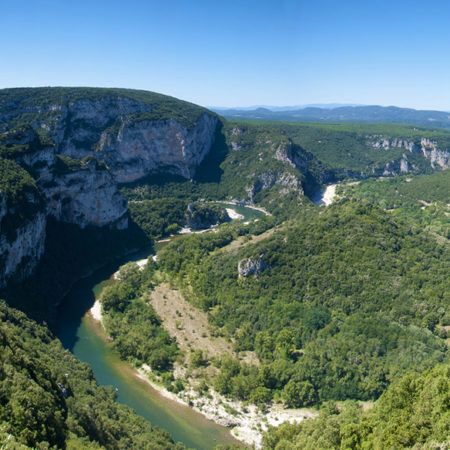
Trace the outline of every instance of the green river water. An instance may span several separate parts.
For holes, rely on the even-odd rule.
[[[123,264],[134,259],[140,259],[146,256],[141,254],[102,269],[76,283],[62,303],[56,332],[64,347],[68,349],[80,360],[90,365],[99,384],[113,386],[117,391],[117,399],[134,409],[136,413],[148,420],[153,424],[167,430],[175,441],[183,442],[187,447],[202,450],[210,450],[218,444],[237,443],[226,428],[218,425],[187,407],[162,396],[144,381],[138,378],[130,365],[120,360],[107,341],[101,328],[87,313],[93,305],[103,286],[108,283],[113,273]],[[244,220],[253,220],[263,214],[250,208],[225,205],[244,215]]]

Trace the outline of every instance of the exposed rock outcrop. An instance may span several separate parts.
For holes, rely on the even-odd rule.
[[[0,91],[0,155],[16,162],[30,173],[36,181],[43,203],[42,209],[30,219],[16,226],[16,237],[7,236],[3,225],[0,234],[0,287],[16,270],[25,276],[31,273],[42,255],[44,249],[46,220],[50,216],[61,222],[75,224],[82,228],[89,226],[123,229],[128,226],[127,202],[118,189],[118,184],[134,181],[156,172],[170,173],[192,178],[196,169],[211,148],[219,121],[216,115],[202,108],[169,97],[147,92],[115,89],[39,88],[35,89],[10,89]],[[10,214],[0,191],[0,221]]]
[[[154,122],[148,121],[133,122],[131,123],[124,121],[117,132],[108,130],[102,133],[97,154],[108,166],[117,181],[122,183],[134,181],[151,173],[162,171],[180,175],[189,179],[193,177],[196,169],[210,149],[213,142],[215,130],[218,122],[214,116],[203,114],[191,130],[174,120],[167,120]]]
[[[56,219],[63,222],[73,223],[83,228],[90,225],[99,227],[108,226],[119,229],[126,229],[128,224],[127,209],[127,203],[125,199],[119,192],[111,174],[104,168],[100,168],[94,159],[86,164],[82,164],[79,169],[53,177],[53,182],[48,184],[44,189],[47,200],[48,213]]]
[[[303,194],[303,189],[301,179],[293,173],[282,171],[273,171],[271,170],[255,176],[251,185],[246,188],[247,194],[250,201],[254,203],[255,197],[258,193],[277,187],[279,188],[279,194],[284,195],[291,193],[293,193],[299,196]]]
[[[247,277],[252,276],[258,277],[262,272],[268,268],[267,263],[263,260],[263,255],[260,255],[256,258],[249,258],[243,259],[238,262],[238,271],[239,277]]]
[[[46,232],[46,212],[43,198],[32,178],[14,162],[0,159],[0,172],[2,176],[0,183],[0,288],[14,275],[19,280],[31,274],[44,251]]]
[[[18,100],[12,103],[0,104],[0,132],[3,132],[2,141],[6,144],[5,136],[9,133],[14,143],[24,144],[34,142],[44,135],[46,141],[51,144],[55,153],[69,156],[75,159],[80,159],[90,156],[105,164],[117,182],[122,183],[134,181],[159,171],[169,172],[191,179],[197,167],[211,148],[219,120],[216,115],[200,107],[153,93],[143,93],[138,91],[90,89],[84,90],[68,89],[62,91],[62,96],[50,101],[33,104],[17,95]],[[30,118],[27,132],[18,133],[6,127],[25,114]],[[29,153],[37,153],[35,146]],[[43,159],[35,154],[32,158]],[[42,145],[41,152],[48,146]]]
[[[0,234],[0,287],[3,287],[9,279],[14,275],[18,281],[28,277],[33,271],[44,252],[46,231],[46,215],[43,213],[38,213],[33,219],[16,229],[15,238],[10,241],[5,234]]]
[[[390,162],[385,165],[382,172],[382,176],[393,176],[410,172],[411,168],[406,155],[403,155],[400,160],[395,160]],[[380,170],[378,170],[376,174],[379,175]]]
[[[401,138],[391,138],[380,135],[373,136],[367,136],[367,144],[375,149],[383,150],[400,149],[404,149],[413,154],[420,154],[428,161],[433,169],[438,168],[446,169],[450,167],[450,150],[446,148],[441,148],[437,142],[427,138],[422,138],[419,140],[413,140]],[[403,154],[403,159],[407,159],[407,156]]]

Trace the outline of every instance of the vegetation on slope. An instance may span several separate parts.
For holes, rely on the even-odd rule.
[[[6,436],[10,444],[17,442],[33,448],[63,448],[96,449],[100,448],[115,449],[159,449],[182,448],[173,443],[167,433],[153,427],[145,420],[135,415],[129,408],[114,401],[115,395],[112,389],[97,386],[90,368],[79,362],[55,340],[47,329],[34,323],[23,314],[0,302],[0,436]]]
[[[322,407],[319,418],[307,420],[298,425],[285,424],[266,433],[263,446],[264,450],[295,450],[364,449],[447,448],[450,434],[450,365],[436,365],[438,366],[421,374],[410,372],[394,382],[376,403],[373,409],[364,412],[356,403],[349,403],[337,407],[333,402]]]
[[[285,217],[303,207],[304,201],[302,194],[313,195],[321,184],[354,177],[361,178],[377,176],[383,173],[385,165],[400,160],[405,152],[415,174],[432,172],[431,164],[421,155],[410,153],[403,148],[385,149],[375,149],[369,144],[370,136],[394,138],[419,143],[422,137],[435,141],[443,149],[450,149],[450,133],[442,130],[431,130],[395,125],[331,124],[305,124],[232,121],[224,124],[209,155],[198,169],[194,180],[189,181],[173,177],[153,176],[134,185],[124,186],[122,191],[130,200],[151,200],[166,198],[190,200],[203,199],[217,200],[235,198],[262,204],[272,212]]]
[[[303,192],[307,179],[314,187],[317,183],[310,173],[314,170],[319,174],[321,170],[315,168],[321,164],[311,160],[311,167],[305,174],[277,156],[277,152],[287,151],[292,145],[284,135],[264,127],[248,126],[237,127],[231,124],[226,124],[218,136],[210,153],[198,168],[194,180],[185,180],[180,178],[163,176],[153,176],[134,185],[124,186],[121,191],[132,201],[153,200],[160,198],[169,198],[188,201],[199,200],[214,200],[237,199],[260,204],[283,216],[290,208],[297,209],[304,203]]]
[[[37,187],[35,182],[28,172],[12,161],[0,158],[0,209],[5,209],[0,216],[1,230],[10,241],[14,240],[16,235],[17,229],[29,222],[38,212],[43,210],[43,198]]]
[[[104,316],[104,323],[106,330],[113,341],[113,345],[123,359],[128,361],[138,367],[144,364],[148,365],[156,372],[162,373],[171,371],[174,363],[179,355],[179,350],[175,342],[162,327],[160,318],[156,314],[149,302],[149,292],[155,285],[159,281],[155,272],[156,266],[150,261],[142,271],[134,262],[122,267],[119,272],[119,280],[106,287],[103,291],[100,299]],[[244,226],[232,224],[225,225],[220,233],[209,233],[202,240],[209,251],[229,243],[240,235],[244,235],[252,232],[256,233],[264,231],[272,222],[263,220],[251,226]],[[169,381],[167,388],[174,389]],[[200,256],[196,255],[196,260],[200,260]],[[180,236],[180,242],[184,240]]]
[[[113,102],[121,98],[133,101],[142,105],[141,110],[131,115],[130,120],[176,120],[188,127],[194,126],[199,117],[205,113],[214,114],[204,108],[176,98],[148,91],[116,88],[62,87],[44,87],[40,88],[12,88],[0,90],[0,119],[7,118],[7,124],[8,128],[20,129],[38,118],[42,120],[50,119],[60,112],[59,107],[63,108],[75,102],[82,101],[96,101],[108,99]]]
[[[101,296],[102,309],[105,314],[104,324],[108,333],[113,338],[113,345],[123,359],[131,362],[137,366],[146,364],[156,371],[169,371],[178,353],[176,344],[162,327],[160,320],[148,303],[147,294],[151,284],[151,276],[154,269],[150,264],[142,271],[134,264],[123,266],[120,272],[120,281],[105,288]]]
[[[225,235],[218,233],[213,236],[191,236],[172,242],[160,252],[160,266],[182,285],[192,290],[191,300],[208,312],[212,324],[234,338],[238,350],[254,350],[263,363],[260,368],[240,365],[232,361],[223,361],[222,375],[215,384],[219,391],[243,399],[250,399],[259,388],[267,389],[270,397],[283,399],[286,405],[298,407],[332,399],[370,399],[378,397],[393,380],[411,367],[422,368],[430,367],[446,357],[447,351],[440,325],[448,325],[449,288],[448,273],[450,265],[449,250],[378,209],[348,202],[323,211],[311,210],[269,238],[255,245],[249,245],[238,251],[211,251],[228,243]],[[258,276],[238,276],[238,262],[247,258],[264,260],[265,268]]]
[[[384,209],[389,210],[395,217],[401,217],[422,228],[430,230],[450,240],[450,222],[449,218],[450,210],[450,170],[433,174],[413,177],[408,176],[376,180],[369,180],[356,184],[339,186],[338,195],[360,202],[366,202],[377,205]]]
[[[422,137],[442,138],[442,142],[450,147],[450,133],[444,131],[434,132],[399,126],[380,125],[380,126],[369,125],[341,124],[337,125],[329,124],[293,124],[283,123],[274,126],[281,132],[285,133],[293,142],[309,151],[330,169],[341,171],[344,176],[349,172],[360,172],[369,177],[374,169],[381,167],[392,160],[401,158],[406,150],[401,148],[386,150],[378,150],[368,145],[368,136],[378,135],[393,138],[400,138],[418,140]],[[413,159],[414,155],[408,155],[408,159]],[[422,158],[416,158],[418,162]]]

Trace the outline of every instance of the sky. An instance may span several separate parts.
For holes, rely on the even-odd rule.
[[[206,106],[297,105],[316,103],[378,104],[450,111],[450,0],[444,0],[106,0],[0,0],[0,88],[22,86],[96,86],[144,89],[163,93]]]

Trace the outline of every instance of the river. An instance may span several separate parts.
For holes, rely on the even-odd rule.
[[[78,359],[90,365],[99,384],[113,386],[117,391],[117,400],[128,405],[137,413],[155,425],[167,430],[175,441],[181,442],[188,447],[203,450],[210,450],[218,444],[238,444],[227,428],[217,425],[192,409],[162,396],[147,383],[136,376],[136,372],[128,363],[121,361],[108,342],[101,327],[91,317],[88,313],[102,289],[110,280],[113,273],[117,271],[120,265],[132,260],[137,260],[150,255],[140,254],[109,265],[75,284],[62,303],[56,333],[65,348],[69,349]],[[225,205],[244,216],[244,220],[252,220],[263,215],[263,213],[245,206]]]

